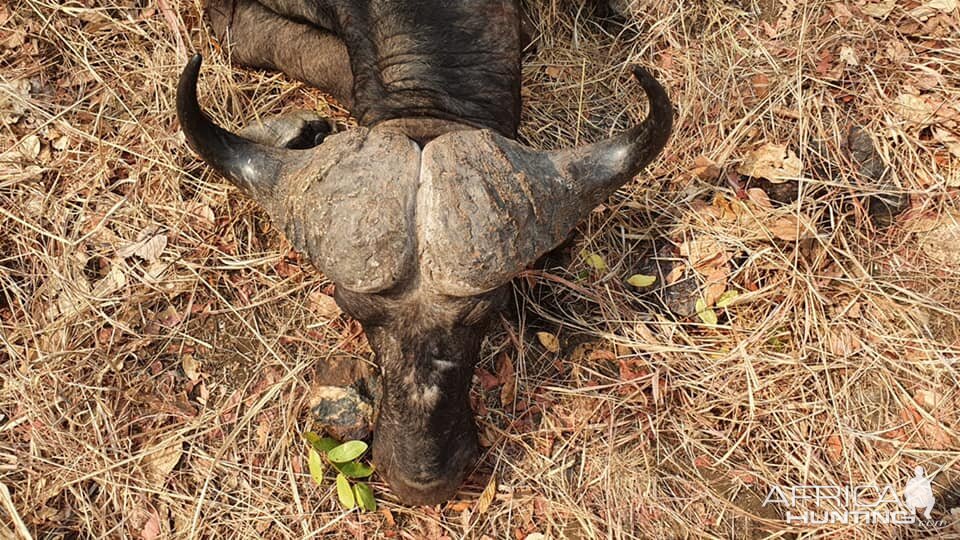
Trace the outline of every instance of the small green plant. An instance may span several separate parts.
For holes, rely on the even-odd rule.
[[[305,432],[304,437],[309,446],[308,466],[311,476],[318,485],[324,486],[325,470],[330,466],[337,471],[335,485],[339,501],[342,507],[348,510],[358,507],[363,511],[376,511],[376,503],[372,489],[368,484],[359,480],[370,476],[375,469],[371,466],[359,461],[369,447],[364,441],[354,440],[341,443],[330,437],[322,437],[313,432]]]

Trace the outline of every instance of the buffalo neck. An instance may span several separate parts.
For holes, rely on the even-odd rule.
[[[361,125],[370,126],[397,119],[434,119],[494,130],[510,138],[515,138],[520,112],[520,36],[518,7],[515,0],[369,0],[365,2],[337,2],[335,10],[339,33],[347,45],[354,77],[354,115]]]

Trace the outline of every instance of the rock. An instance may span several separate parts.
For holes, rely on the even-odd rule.
[[[648,294],[653,295],[662,306],[679,318],[687,318],[695,316],[697,312],[696,306],[700,287],[693,268],[688,267],[684,268],[681,275],[673,283],[667,284],[665,280],[679,266],[686,266],[679,258],[672,245],[667,244],[662,246],[656,251],[656,255],[645,261],[636,273],[657,276],[657,281]]]
[[[332,437],[341,441],[366,439],[372,434],[373,408],[370,399],[363,396],[355,387],[319,386],[314,389],[310,402],[310,407],[316,422]]]
[[[887,169],[882,157],[877,151],[869,134],[859,126],[852,126],[849,131],[845,145],[845,149],[849,156],[852,163],[856,168],[854,172],[862,184],[876,189],[878,194],[867,197],[866,204],[869,214],[875,225],[885,227],[891,224],[896,216],[906,210],[909,205],[909,197],[886,173]]]

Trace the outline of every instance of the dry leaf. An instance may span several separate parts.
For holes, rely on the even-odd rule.
[[[944,394],[936,391],[926,390],[921,389],[916,391],[914,395],[915,400],[929,412],[933,413],[945,403],[946,403]]]
[[[681,263],[677,263],[673,265],[670,271],[665,277],[664,281],[666,285],[671,285],[677,282],[683,277],[685,273],[686,265]]]
[[[144,457],[141,462],[148,480],[159,486],[164,484],[168,476],[173,470],[179,462],[183,453],[183,445],[182,441],[151,452]]]
[[[127,258],[133,256],[137,256],[143,259],[148,263],[156,261],[160,256],[167,244],[167,238],[165,234],[156,234],[158,226],[151,226],[142,230],[138,235],[137,240],[117,249],[117,254],[122,258]]]
[[[501,353],[498,358],[497,373],[498,380],[502,383],[500,395],[501,404],[505,406],[512,404],[516,396],[516,374],[514,366],[509,355],[505,353]]]
[[[39,156],[41,148],[41,143],[39,137],[36,135],[29,135],[22,140],[19,146],[19,151],[23,157],[31,160],[35,159]]]
[[[958,0],[929,0],[925,5],[930,8],[938,10],[945,13],[949,13],[957,9],[958,5]]]
[[[209,205],[197,203],[189,207],[187,211],[191,218],[193,223],[205,230],[209,230],[214,227],[216,220],[214,212]]]
[[[495,476],[491,476],[490,480],[480,496],[477,505],[477,514],[483,514],[488,510],[494,499],[496,494],[497,484]]]
[[[943,144],[952,155],[956,158],[960,158],[960,138],[949,130],[936,126],[933,129],[933,133],[934,139]]]
[[[842,46],[840,50],[839,59],[849,65],[858,66],[859,62],[856,54],[852,47],[846,46]]]
[[[693,268],[702,274],[709,274],[718,266],[725,262],[725,254],[721,244],[715,239],[709,236],[704,235],[683,242],[679,248],[680,255],[686,257]]]
[[[751,83],[755,93],[759,98],[763,98],[768,95],[770,86],[770,81],[766,74],[760,73],[751,77]]]
[[[187,353],[182,356],[181,365],[185,374],[191,381],[195,382],[199,380],[201,376],[200,370],[201,366],[200,362],[196,360],[192,354]]]
[[[875,18],[884,18],[893,10],[896,5],[897,0],[885,0],[877,2],[871,2],[861,7],[861,11],[865,14]]]
[[[704,291],[704,298],[707,306],[712,306],[720,296],[726,290],[727,280],[729,272],[726,264],[719,267],[706,277],[706,281]]]
[[[339,317],[342,312],[341,308],[337,305],[334,298],[320,291],[315,291],[309,295],[310,309],[321,319],[327,321],[333,320]]]
[[[560,79],[564,74],[565,69],[561,67],[552,65],[545,68],[545,74],[549,77],[553,79]]]
[[[718,178],[720,175],[721,171],[718,165],[711,159],[705,156],[698,156],[694,162],[694,169],[690,172],[701,179],[709,181]]]
[[[765,191],[759,188],[748,188],[746,192],[749,200],[759,208],[766,210],[770,210],[774,207]]]
[[[918,232],[918,243],[922,251],[931,259],[950,268],[960,268],[960,213],[945,212],[935,217],[919,220],[910,227]]]
[[[126,277],[123,271],[120,267],[121,261],[115,261],[111,266],[110,270],[104,278],[95,283],[92,292],[93,297],[104,298],[123,288],[126,284]]]
[[[537,332],[536,335],[539,341],[549,352],[556,353],[560,351],[560,344],[558,338],[554,334],[547,332]]]
[[[930,0],[924,4],[913,9],[909,12],[911,17],[923,21],[939,13],[949,13],[953,11],[957,8],[957,0]]]
[[[141,528],[140,536],[142,540],[155,540],[160,537],[161,532],[160,517],[156,510],[152,510],[147,520]]]
[[[31,86],[30,81],[21,79],[8,82],[0,82],[0,125],[13,124],[19,121],[28,111],[28,103]]]
[[[925,100],[921,96],[905,93],[898,96],[895,101],[895,105],[894,109],[899,116],[911,123],[920,126],[926,126],[933,123],[934,111],[933,107]]]
[[[839,435],[834,434],[829,436],[827,439],[825,447],[826,453],[833,463],[840,463],[843,455],[843,448],[842,441]]]
[[[816,236],[816,230],[814,226],[794,214],[790,214],[775,218],[765,226],[773,236],[779,239],[789,241],[795,241]]]
[[[767,143],[748,154],[737,169],[740,174],[756,178],[765,178],[775,183],[798,178],[802,171],[802,163],[799,157],[785,146],[771,143]]]

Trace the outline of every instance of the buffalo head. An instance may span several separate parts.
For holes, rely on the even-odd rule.
[[[427,141],[415,142],[404,130],[387,123],[331,135],[318,146],[303,151],[263,146],[228,132],[211,122],[198,106],[196,87],[201,60],[198,54],[186,66],[179,83],[177,101],[179,119],[189,145],[212,167],[261,204],[297,249],[307,253],[315,267],[336,284],[336,303],[362,324],[382,372],[381,398],[374,433],[373,458],[396,494],[407,504],[442,502],[454,493],[477,452],[477,435],[467,395],[483,336],[494,314],[504,305],[512,277],[560,243],[581,219],[652,160],[664,146],[671,131],[672,107],[664,89],[644,69],[633,70],[649,101],[650,111],[644,122],[608,140],[568,150],[544,151],[534,150],[493,131],[466,127],[449,131]]]

